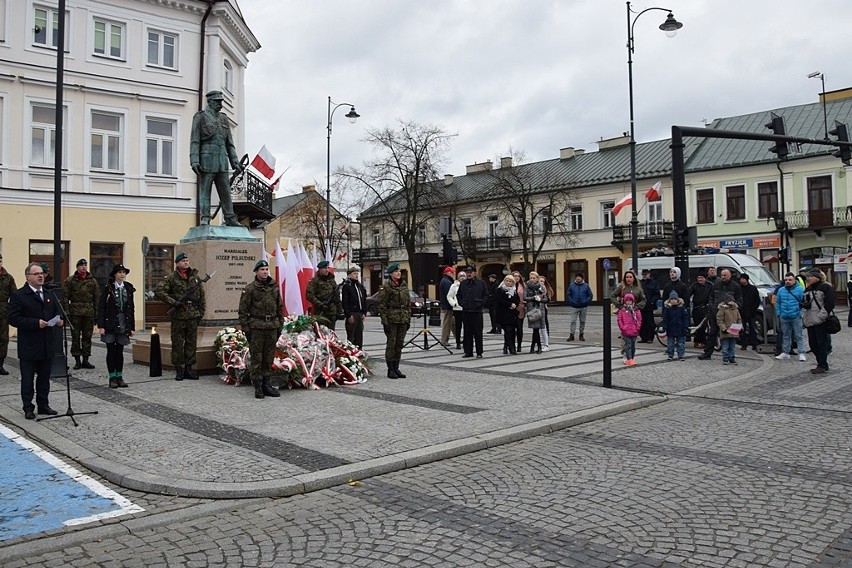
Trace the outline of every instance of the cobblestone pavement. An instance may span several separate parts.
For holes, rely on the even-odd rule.
[[[665,402],[496,446],[291,497],[209,501],[121,491],[147,512],[83,528],[67,529],[0,547],[2,566],[539,566],[852,566],[852,428],[852,374],[847,370],[852,352],[846,329],[834,338],[831,373],[817,377],[807,372],[813,363],[781,362],[747,351],[738,367],[723,367],[718,360],[680,363],[661,362],[661,348],[646,348],[639,369],[617,369],[613,384],[636,390],[665,393]],[[559,346],[563,377],[554,376],[561,365],[548,354],[510,358],[491,354],[498,345],[491,339],[486,359],[461,361],[459,354],[407,353],[403,359],[410,378],[404,381],[371,381],[370,388],[326,393],[285,393],[281,400],[292,394],[319,395],[357,405],[377,422],[400,420],[397,432],[386,432],[377,444],[366,439],[381,431],[370,428],[324,447],[310,444],[296,436],[291,443],[320,452],[324,459],[356,460],[362,451],[350,445],[406,447],[405,433],[422,445],[430,436],[413,432],[415,425],[428,432],[469,426],[466,420],[482,420],[485,429],[500,425],[488,413],[509,415],[513,424],[526,412],[537,415],[553,396],[583,396],[601,380],[599,374],[565,372],[564,368],[591,364],[571,350],[588,347]],[[217,422],[204,411],[206,395],[198,388],[195,408],[167,400],[176,392],[164,388],[159,398],[149,394],[129,406],[158,405]],[[224,456],[238,445],[285,437],[245,421],[241,427],[256,437],[234,439],[213,435]],[[187,427],[180,418],[166,423],[178,435],[204,437],[205,427]],[[508,402],[490,393],[506,380],[519,387]],[[309,461],[300,466],[321,468],[335,465]],[[256,455],[265,464],[270,452],[262,449]],[[510,368],[538,360],[526,370]],[[234,426],[219,422],[221,431]]]

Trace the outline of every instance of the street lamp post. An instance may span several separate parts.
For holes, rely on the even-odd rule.
[[[668,12],[667,20],[658,27],[665,32],[668,37],[674,37],[683,24],[677,21],[674,17],[672,11],[666,8],[652,7],[641,11],[632,18],[631,4],[628,0],[627,5],[627,23],[628,39],[627,43],[628,55],[629,90],[630,138],[629,146],[630,152],[631,217],[630,225],[631,239],[631,252],[634,271],[638,270],[638,216],[637,203],[635,138],[634,117],[632,57],[634,50],[634,36],[633,27],[640,16],[648,11],[658,10]]]
[[[327,173],[326,196],[326,233],[327,245],[326,250],[333,254],[331,250],[331,208],[330,201],[331,197],[330,182],[330,143],[332,132],[332,121],[334,113],[340,106],[349,106],[351,110],[345,115],[353,124],[360,116],[351,103],[342,103],[334,105],[329,95],[328,100],[327,129]],[[325,259],[330,262],[332,259]]]
[[[825,140],[829,140],[828,124],[827,117],[827,111],[825,93],[825,79],[824,74],[819,71],[815,71],[807,75],[807,78],[817,78],[821,79],[822,91],[821,95],[822,101],[824,120],[824,126]]]

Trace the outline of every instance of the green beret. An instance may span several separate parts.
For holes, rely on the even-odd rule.
[[[393,263],[389,265],[387,269],[387,273],[391,273],[400,269],[400,267],[398,263]]]
[[[327,268],[329,267],[329,261],[325,260],[323,260],[318,262],[317,267],[318,269]]]
[[[78,267],[82,265],[86,265],[87,267],[87,260],[83,258],[82,258],[78,260],[76,264],[76,267]]]
[[[179,262],[189,257],[188,256],[185,252],[180,252],[176,255],[175,259],[175,263]]]
[[[45,273],[49,272],[49,265],[46,263],[40,263],[40,266]]]
[[[261,260],[256,263],[256,264],[253,270],[255,272],[256,272],[260,269],[265,267],[268,268],[269,266],[268,262],[265,260]]]

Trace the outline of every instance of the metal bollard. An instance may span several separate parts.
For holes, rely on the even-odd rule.
[[[608,297],[602,301],[603,309],[603,386],[606,388],[612,388],[612,357],[611,359],[612,343],[611,316],[611,301]]]

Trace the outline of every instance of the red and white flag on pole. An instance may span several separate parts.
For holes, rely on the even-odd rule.
[[[315,273],[315,268],[312,264],[302,243],[298,243],[296,250],[296,256],[299,260],[298,280],[299,280],[304,311],[308,312],[309,308],[313,308],[313,304],[307,299],[306,291],[308,282],[312,279]]]
[[[285,307],[289,315],[304,315],[305,313],[302,303],[302,293],[299,285],[298,270],[298,258],[292,246],[292,242],[288,242],[287,253],[287,260],[285,280],[286,286],[284,300]]]
[[[264,144],[256,156],[255,156],[250,165],[263,175],[268,179],[271,179],[275,172],[275,167],[276,159],[268,150]]]
[[[617,202],[615,204],[612,210],[612,215],[616,217],[623,208],[632,204],[632,199],[630,194],[626,195]]]
[[[646,191],[645,196],[647,201],[650,202],[661,201],[661,182],[659,181]]]
[[[285,280],[286,272],[286,262],[280,245],[276,238],[274,255],[275,261],[275,277],[282,300],[282,305],[285,297],[285,290],[286,284]],[[284,316],[288,315],[285,305],[284,310]]]
[[[282,174],[278,176],[275,180],[270,186],[270,191],[273,193],[277,190],[280,183],[280,181],[283,175],[283,172]]]

